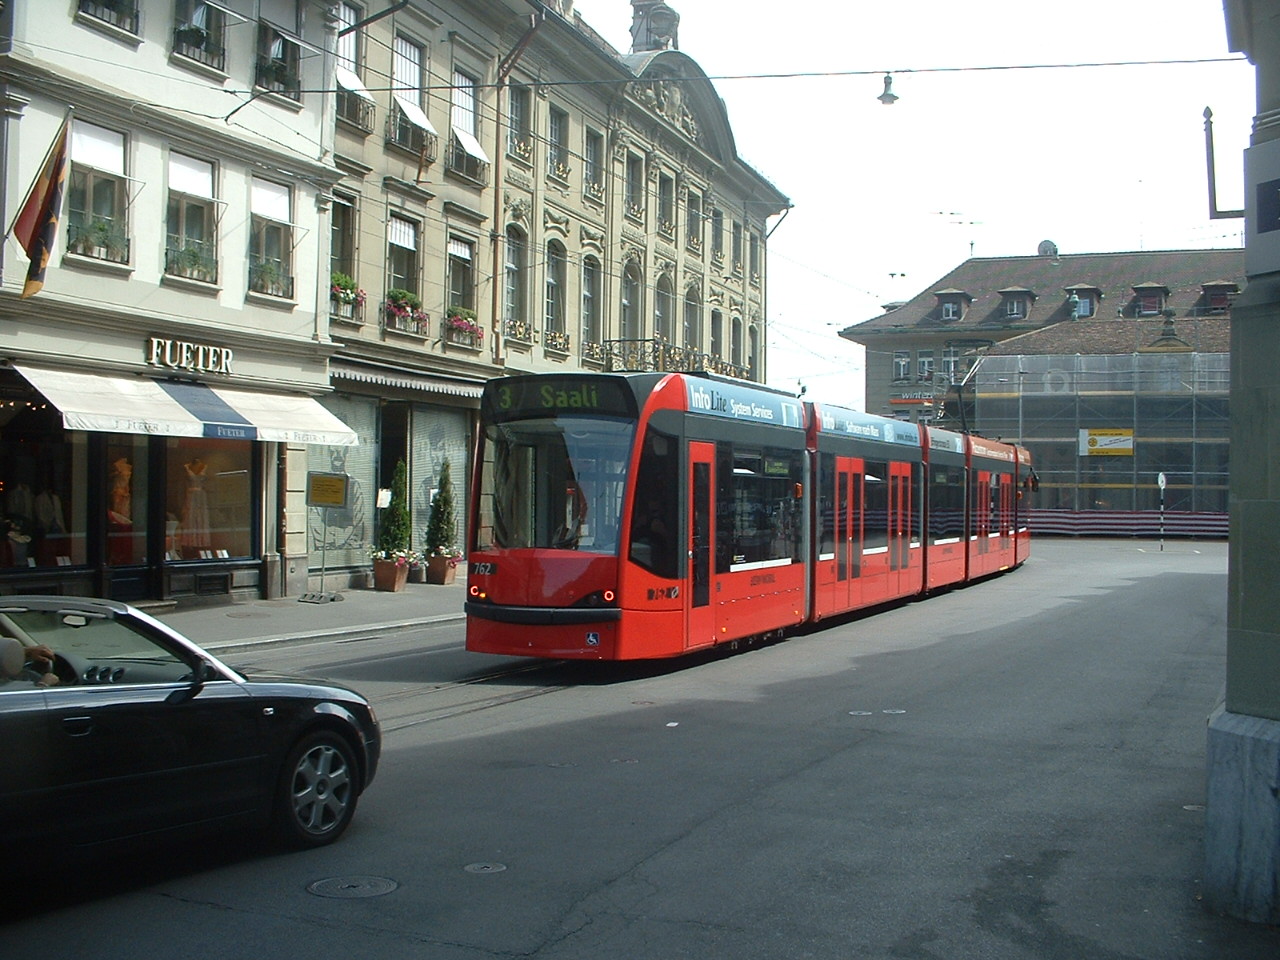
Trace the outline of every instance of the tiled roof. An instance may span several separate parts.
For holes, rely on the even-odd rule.
[[[1151,285],[1169,288],[1165,305],[1178,321],[1208,312],[1204,288],[1224,283],[1245,287],[1244,249],[1188,250],[986,258],[969,259],[900,306],[878,317],[846,327],[839,335],[856,342],[912,334],[945,333],[998,340],[1071,320],[1070,289],[1096,288],[1103,296],[1093,315],[1099,320],[1132,317],[1136,286]],[[1004,298],[1000,292],[1020,289],[1034,292],[1027,315],[1012,321],[1006,317]],[[959,320],[943,320],[938,295],[964,292],[973,299]]]
[[[1167,339],[1170,335],[1185,344],[1181,349],[1202,353],[1230,353],[1230,320],[1226,317],[1191,318],[1175,317],[1168,321],[1164,319],[1113,319],[1064,321],[998,342],[987,350],[987,354],[1034,356],[1057,355],[1112,355],[1164,349],[1179,349],[1178,344]],[[1171,334],[1166,325],[1172,325]]]

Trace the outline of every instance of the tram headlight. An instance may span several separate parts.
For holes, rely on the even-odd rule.
[[[574,605],[576,607],[603,607],[612,606],[616,598],[616,592],[612,589],[607,589],[598,590],[586,595],[577,601]]]

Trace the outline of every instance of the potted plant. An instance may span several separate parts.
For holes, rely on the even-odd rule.
[[[441,584],[453,583],[456,573],[456,568],[462,557],[462,552],[456,547],[456,515],[454,505],[450,461],[446,457],[442,463],[436,492],[432,498],[425,540],[428,583]]]
[[[334,271],[331,275],[331,299],[334,303],[346,305],[358,308],[364,304],[367,298],[366,292],[358,287],[353,278],[339,271]]]
[[[176,32],[176,38],[179,44],[188,48],[203,49],[208,39],[208,31],[198,24],[188,23],[179,27]]]
[[[256,292],[276,296],[283,295],[282,271],[279,264],[271,260],[262,260],[250,266],[250,288]]]
[[[407,468],[402,458],[396,464],[391,485],[391,499],[382,517],[377,547],[373,553],[375,589],[386,591],[397,591],[403,588],[413,556],[409,548],[411,525],[407,499]]]
[[[474,310],[464,307],[452,306],[447,311],[445,323],[445,330],[447,338],[460,343],[473,346],[482,345],[484,330],[476,320],[476,314]]]
[[[412,292],[401,288],[394,288],[387,291],[384,306],[384,311],[389,328],[421,334],[423,328],[429,321],[429,315],[422,310],[422,304],[420,298]]]

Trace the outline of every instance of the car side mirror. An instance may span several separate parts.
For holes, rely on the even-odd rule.
[[[187,686],[175,690],[166,697],[166,703],[173,705],[184,703],[191,700],[200,693],[206,681],[217,676],[216,670],[209,661],[202,657],[197,660],[189,674],[185,678],[188,682]]]

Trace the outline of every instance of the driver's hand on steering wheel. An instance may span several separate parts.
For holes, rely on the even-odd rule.
[[[42,644],[24,648],[24,659],[30,662],[34,665],[42,665],[46,671],[50,669],[53,663],[55,656],[54,651],[46,645]]]

